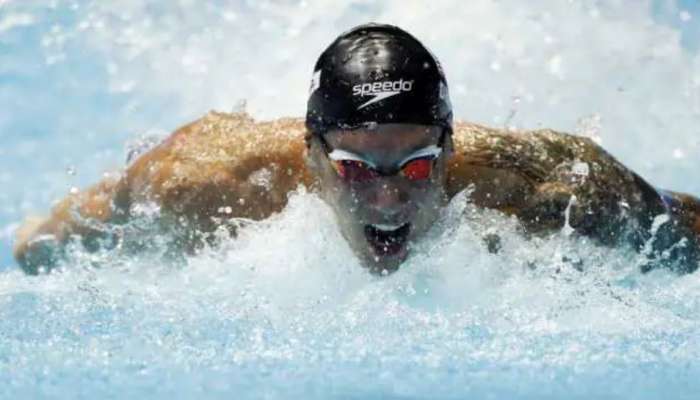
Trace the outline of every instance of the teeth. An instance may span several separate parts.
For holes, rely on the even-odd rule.
[[[402,224],[395,225],[377,224],[373,224],[372,226],[376,229],[383,231],[393,231],[398,229],[404,225]]]

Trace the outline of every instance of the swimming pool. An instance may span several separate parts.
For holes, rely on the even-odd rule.
[[[410,1],[332,3],[320,1],[241,2],[174,2],[0,1],[0,130],[5,146],[1,147],[0,241],[0,397],[5,398],[232,398],[694,398],[700,387],[700,274],[678,277],[663,271],[639,275],[634,253],[570,241],[565,232],[545,240],[525,241],[516,234],[514,220],[453,203],[422,248],[399,272],[381,280],[360,270],[322,201],[300,189],[286,210],[268,221],[248,225],[237,239],[179,263],[163,263],[155,253],[135,258],[113,253],[88,254],[76,249],[70,262],[58,274],[24,277],[10,256],[12,232],[24,215],[45,211],[53,201],[123,165],[127,146],[145,135],[161,135],[209,110],[245,109],[259,118],[302,114],[312,65],[318,52],[341,30],[369,20],[396,23],[413,32],[434,50],[446,69],[457,117],[492,125],[519,128],[551,127],[591,136],[656,185],[700,195],[695,173],[700,157],[700,58],[697,40],[700,10],[690,3],[617,1],[601,4],[584,1],[499,1],[445,2],[432,6]],[[485,251],[478,238],[491,228],[504,235],[504,252],[495,256]]]

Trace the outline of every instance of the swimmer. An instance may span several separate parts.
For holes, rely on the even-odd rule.
[[[212,113],[175,131],[165,140],[130,163],[124,171],[85,190],[70,195],[55,207],[49,217],[27,221],[18,231],[14,255],[25,272],[33,274],[49,269],[62,259],[67,243],[78,240],[87,250],[116,246],[138,250],[148,247],[147,235],[130,225],[145,206],[157,208],[156,228],[172,233],[171,249],[192,254],[212,240],[212,233],[223,227],[235,236],[236,226],[225,222],[235,218],[261,220],[285,208],[288,194],[302,185],[315,192],[332,208],[343,235],[361,262],[373,273],[396,271],[411,252],[412,245],[426,234],[450,199],[467,188],[473,188],[470,200],[479,207],[493,209],[518,218],[526,235],[548,235],[569,225],[575,237],[589,237],[606,246],[631,245],[650,259],[641,269],[664,266],[683,273],[697,269],[700,226],[700,201],[692,196],[656,189],[589,139],[547,130],[520,132],[503,131],[464,122],[454,123],[446,77],[436,57],[412,35],[394,26],[368,23],[342,34],[321,54],[313,71],[305,120],[290,118],[258,123],[245,114]],[[489,243],[490,252],[499,247]]]

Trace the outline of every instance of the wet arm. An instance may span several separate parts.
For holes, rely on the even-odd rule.
[[[102,228],[104,223],[111,223],[124,217],[126,191],[122,180],[118,178],[108,178],[85,190],[68,196],[54,207],[50,215],[46,218],[32,218],[27,220],[17,233],[17,238],[14,250],[14,255],[23,270],[30,274],[36,274],[43,268],[49,269],[62,257],[65,245],[72,237],[80,237],[83,245],[89,249],[97,247],[100,241],[106,238],[106,232]]]
[[[108,178],[82,191],[68,196],[55,206],[47,218],[29,218],[17,232],[14,250],[14,255],[19,264],[26,273],[33,274],[39,273],[41,269],[50,269],[64,257],[66,244],[73,238],[78,238],[87,250],[96,250],[110,238],[109,225],[128,221],[134,188],[146,195],[154,177],[146,173],[152,170],[163,170],[152,167],[160,165],[160,161],[166,159],[172,152],[172,142],[174,137],[188,133],[189,125],[179,130],[163,143],[139,157],[122,175]]]
[[[590,139],[547,131],[533,133],[533,140],[538,141],[553,161],[550,170],[535,187],[520,215],[524,223],[533,230],[567,228],[577,233],[595,238],[606,244],[613,244],[631,240],[637,244],[643,242],[656,217],[667,212],[657,191],[643,179],[618,161],[597,144]],[[629,230],[630,226],[637,228]]]
[[[210,234],[228,221],[236,218],[259,220],[281,210],[287,203],[288,194],[302,184],[311,187],[312,177],[306,169],[304,160],[303,121],[295,119],[284,119],[259,123],[245,115],[210,113],[204,117],[180,128],[160,144],[134,161],[124,173],[122,178],[114,181],[105,181],[79,194],[70,196],[58,205],[48,219],[28,224],[19,232],[15,255],[22,267],[29,273],[36,273],[40,266],[50,267],[62,256],[65,242],[79,235],[88,250],[99,247],[100,242],[110,238],[102,224],[125,224],[140,205],[157,207],[156,227],[172,235],[174,249],[186,252],[197,249]],[[129,248],[139,249],[141,237],[147,237],[148,233],[131,233],[124,231],[123,243],[127,243]]]

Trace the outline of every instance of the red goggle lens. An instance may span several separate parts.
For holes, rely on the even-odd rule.
[[[424,180],[429,178],[432,172],[433,164],[433,160],[428,158],[421,158],[410,161],[403,166],[401,170],[401,174],[408,179],[413,181],[418,180]]]
[[[374,168],[363,162],[355,160],[337,160],[332,162],[339,176],[348,181],[359,182],[375,179],[380,175]]]

